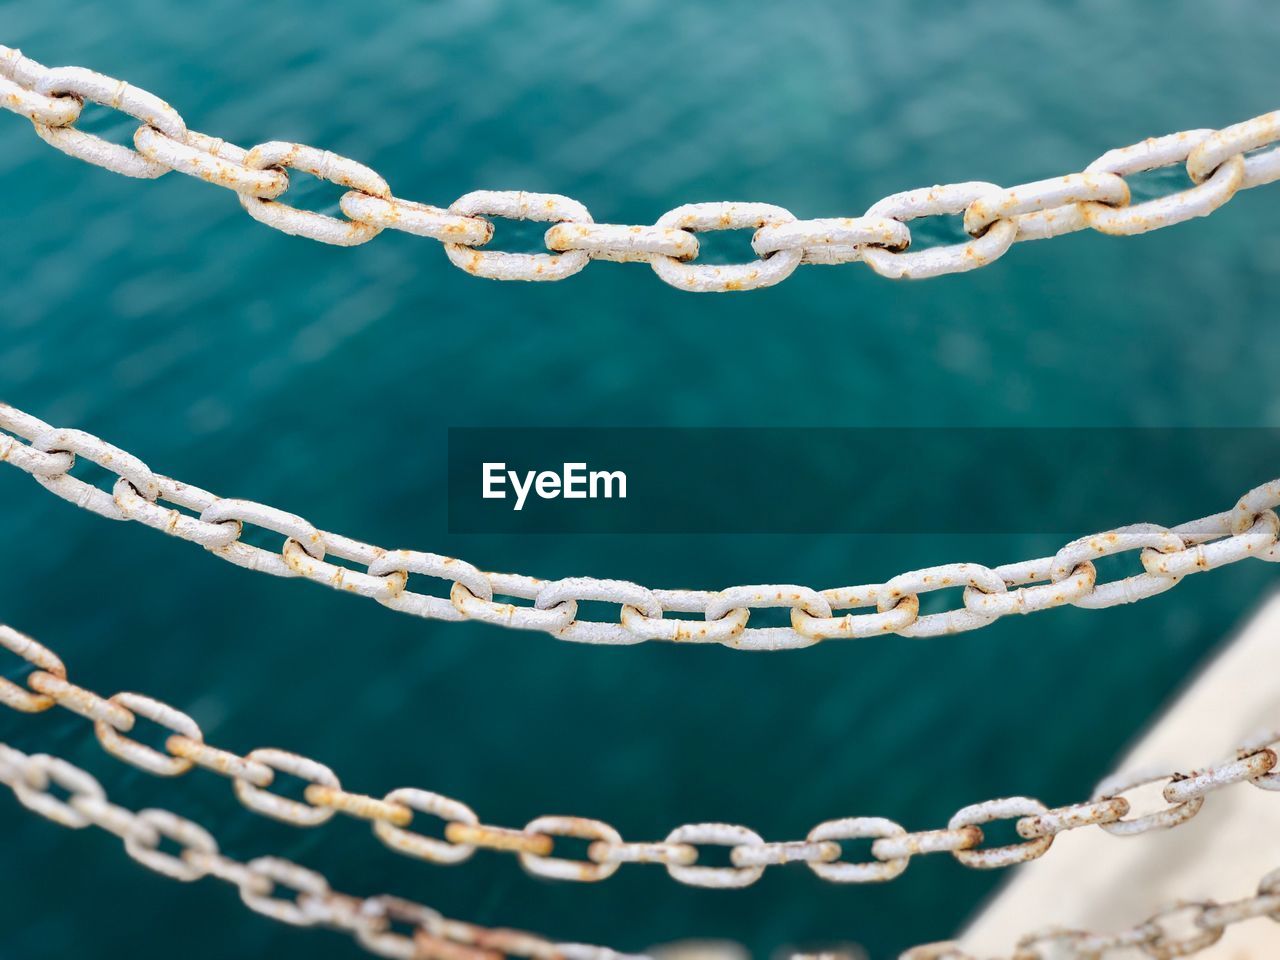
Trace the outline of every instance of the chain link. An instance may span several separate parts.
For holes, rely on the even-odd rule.
[[[160,875],[188,884],[211,876],[235,888],[244,904],[253,911],[287,925],[328,928],[347,933],[369,954],[393,960],[419,960],[426,957],[456,960],[500,960],[506,956],[538,960],[648,960],[644,955],[625,955],[604,947],[552,942],[537,935],[515,930],[486,928],[446,918],[428,906],[390,896],[356,897],[334,891],[325,876],[280,857],[262,857],[243,863],[223,854],[213,836],[199,824],[164,809],[129,810],[111,803],[97,778],[57,756],[27,755],[0,742],[0,780],[23,805],[51,821],[76,830],[93,826],[120,838],[129,857]],[[1133,956],[1134,950],[1157,960],[1195,955],[1220,941],[1229,927],[1264,917],[1280,923],[1280,873],[1279,869],[1262,878],[1254,895],[1222,904],[1212,900],[1181,901],[1162,908],[1140,923],[1110,934],[1055,927],[1021,936],[1007,960],[1096,960]],[[550,834],[585,838],[610,834],[607,825],[575,818],[546,817],[540,825]],[[899,960],[979,960],[953,942],[926,944],[903,952]],[[683,827],[690,840],[713,843],[741,841],[751,831],[719,823]],[[810,862],[827,855],[821,843],[785,845],[787,851],[756,856],[759,864],[792,858]],[[832,832],[843,837],[885,835],[886,823],[847,821]],[[969,816],[1001,816],[1035,803],[1021,798]],[[584,862],[560,861],[563,876],[595,866]],[[764,867],[711,868],[733,877],[738,870]],[[48,788],[55,783],[69,796],[57,799]],[[735,846],[735,862],[745,859],[738,850],[760,848]],[[159,849],[164,839],[171,841],[174,853]]]
[[[274,576],[309,580],[418,617],[451,621],[474,620],[515,629],[541,631],[571,642],[622,645],[657,639],[681,643],[716,643],[742,650],[780,650],[807,647],[823,640],[898,634],[914,638],[947,635],[983,628],[1008,615],[1034,613],[1067,605],[1093,610],[1138,601],[1173,588],[1185,577],[1249,559],[1280,562],[1280,521],[1272,508],[1280,503],[1280,479],[1246,492],[1233,509],[1171,528],[1142,523],[1084,537],[1063,546],[1055,555],[991,568],[975,563],[953,563],[900,574],[885,583],[818,590],[798,585],[746,585],[715,591],[653,589],[625,581],[577,576],[549,582],[525,575],[484,572],[463,560],[409,550],[389,550],[319,529],[304,518],[252,501],[223,498],[156,473],[138,458],[81,430],[56,429],[28,414],[0,402],[0,459],[31,475],[43,487],[83,509],[114,519],[136,522],[199,545],[230,563]],[[1094,560],[1125,553],[1138,554],[1143,572],[1099,584]],[[962,590],[959,608],[920,616],[920,596],[944,589]],[[116,478],[109,492],[71,475],[79,456],[88,459]],[[790,627],[751,627],[752,612],[770,608],[790,610]],[[618,609],[615,621],[579,620],[578,609],[582,602],[612,604]],[[278,550],[252,545],[242,539],[248,527],[279,535]],[[422,593],[410,588],[419,576],[443,582],[438,593]],[[0,702],[15,693],[0,681]],[[46,686],[61,682],[51,670]],[[110,709],[86,702],[86,710]],[[701,615],[694,620],[672,614]]]
[[[682,205],[664,214],[652,225],[597,224],[582,203],[564,196],[516,191],[476,191],[459,198],[446,209],[395,197],[383,177],[360,163],[308,145],[275,141],[245,149],[188,128],[181,116],[159,97],[115,79],[80,67],[45,67],[11,48],[0,46],[0,106],[33,121],[37,135],[59,150],[128,177],[155,178],[172,170],[235,191],[246,211],[258,221],[289,234],[343,246],[365,243],[387,228],[441,241],[450,262],[472,275],[501,280],[554,281],[579,273],[592,259],[648,263],[662,280],[682,291],[719,292],[764,288],[782,281],[803,264],[865,263],[878,274],[894,278],[924,278],[976,269],[1000,258],[1016,242],[1048,238],[1088,228],[1109,234],[1128,235],[1159,229],[1213,212],[1240,191],[1280,180],[1280,110],[1217,130],[1187,130],[1107,152],[1079,172],[1005,188],[985,181],[949,184],[905,191],[876,202],[863,215],[799,220],[789,210],[763,203],[717,202]],[[283,200],[290,186],[288,169],[297,169],[349,189],[340,200],[341,218],[295,208]],[[699,262],[699,231],[753,229],[754,261],[726,266]],[[110,143],[75,126],[87,99],[138,119],[133,148]],[[544,253],[514,253],[487,249],[493,235],[493,217],[549,223]],[[1190,186],[1165,196],[1131,205],[1127,176],[1176,164],[1184,164]],[[970,241],[914,250],[909,220],[961,215]]]
[[[104,698],[66,680],[63,662],[42,645],[11,628],[0,625],[0,646],[31,668],[24,687],[17,681],[3,680],[0,701],[21,712],[38,712],[58,706],[93,719],[95,735],[108,754],[158,777],[182,776],[196,765],[230,779],[239,802],[249,811],[299,827],[317,827],[338,813],[371,823],[373,833],[386,847],[407,856],[442,865],[462,864],[479,849],[513,853],[531,875],[558,880],[597,882],[612,876],[623,863],[662,864],[676,881],[692,886],[730,888],[752,885],[768,867],[801,862],[822,879],[837,883],[876,883],[896,879],[916,856],[948,852],[961,864],[978,869],[1000,869],[1043,857],[1059,833],[1095,826],[1121,837],[1178,826],[1193,818],[1215,792],[1244,782],[1274,792],[1280,731],[1258,736],[1221,764],[1187,771],[1127,774],[1104,780],[1089,800],[1052,809],[1029,797],[998,798],[962,808],[940,829],[909,832],[896,822],[875,816],[829,820],[814,827],[803,840],[770,842],[745,826],[721,823],[684,824],[658,842],[629,842],[608,822],[576,816],[539,816],[518,829],[484,823],[472,808],[457,800],[423,789],[402,787],[379,797],[346,790],[332,768],[304,756],[273,748],[257,748],[243,756],[205,743],[202,730],[189,715],[151,697],[127,692]],[[18,784],[19,799],[70,826],[85,825],[77,807],[58,801],[44,790],[50,779],[74,791],[74,776],[52,761],[36,780]],[[1149,784],[1163,784],[1165,807],[1133,817],[1125,794]],[[983,824],[1012,819],[1022,842],[984,849]],[[159,751],[128,737],[140,717],[171,733]],[[289,799],[272,790],[279,772],[305,781],[301,800]],[[871,840],[870,861],[844,861],[842,841]],[[730,866],[713,867],[700,862],[701,846],[727,846]],[[586,842],[586,859],[567,859],[557,848],[558,837]]]

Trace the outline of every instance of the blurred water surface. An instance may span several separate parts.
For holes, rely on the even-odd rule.
[[[353,251],[288,238],[248,220],[231,194],[177,175],[132,182],[61,156],[10,115],[0,121],[0,392],[51,422],[95,431],[163,471],[226,495],[260,499],[370,542],[456,553],[488,568],[619,577],[657,585],[874,582],[913,567],[960,559],[991,563],[1052,552],[1060,544],[1031,537],[446,537],[444,428],[452,426],[1277,425],[1280,341],[1267,334],[1280,267],[1280,190],[1252,190],[1209,219],[1134,240],[1081,235],[1017,247],[1000,263],[973,274],[913,284],[887,282],[861,267],[806,269],[768,292],[705,298],[672,291],[643,267],[597,264],[563,284],[495,284],[454,271],[434,242],[388,233]],[[81,684],[150,693],[193,713],[212,741],[236,750],[275,745],[321,759],[358,791],[418,785],[464,799],[490,822],[519,824],[548,811],[601,817],[633,839],[659,838],[680,821],[729,820],[787,839],[828,817],[876,813],[918,828],[941,825],[960,804],[1023,793],[1056,803],[1079,799],[1154,711],[1256,601],[1270,571],[1247,565],[1188,581],[1157,601],[1104,613],[1063,610],[951,640],[842,643],[774,657],[664,646],[590,650],[485,626],[419,622],[319,588],[252,575],[152,532],[75,512],[11,470],[0,476],[4,619],[60,650]],[[44,62],[87,65],[162,94],[195,127],[247,145],[275,138],[313,143],[376,166],[399,195],[441,204],[475,188],[549,190],[580,198],[601,222],[648,222],[680,202],[742,198],[777,202],[801,216],[855,215],[888,192],[960,179],[1014,183],[1079,169],[1104,150],[1172,130],[1224,124],[1276,108],[1274,69],[1280,22],[1265,2],[772,4],[405,2],[119,3],[0,4],[3,40]],[[327,872],[341,890],[418,897],[453,915],[632,949],[687,936],[731,936],[763,955],[781,945],[853,939],[879,956],[953,931],[1000,880],[935,856],[885,888],[828,887],[801,868],[774,871],[746,892],[678,888],[659,868],[631,867],[597,887],[539,883],[497,854],[449,870],[396,857],[349,820],[306,833],[243,813],[226,784],[202,773],[165,783],[107,760],[77,718],[57,715],[0,717],[0,737],[24,749],[57,752],[97,772],[121,802],[169,807],[207,823],[234,856],[280,853]],[[230,889],[175,884],[134,866],[109,836],[61,831],[0,798],[5,859],[0,916],[4,958],[359,955],[336,934],[288,929],[247,913]],[[291,198],[332,213],[338,191],[297,176]],[[541,233],[500,223],[496,243],[531,250]],[[85,122],[119,139],[130,125],[91,109]],[[710,256],[741,256],[737,234],[708,242]],[[928,470],[927,451],[906,451],[893,470]],[[1178,477],[1115,477],[1115,483],[1177,482]]]

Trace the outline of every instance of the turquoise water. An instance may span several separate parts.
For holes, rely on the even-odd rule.
[[[60,156],[10,116],[0,119],[0,392],[55,424],[86,428],[138,454],[158,470],[226,495],[260,499],[372,543],[456,553],[484,567],[708,588],[736,582],[861,583],[951,559],[993,563],[1054,552],[1061,542],[1035,537],[449,537],[444,530],[447,426],[1251,426],[1280,424],[1279,345],[1269,330],[1280,267],[1280,190],[1252,190],[1209,219],[1133,240],[1078,235],[1017,248],[988,270],[915,284],[889,282],[858,266],[801,270],[780,287],[741,296],[695,297],[666,288],[645,267],[598,264],[564,283],[533,286],[478,281],[450,267],[434,242],[388,233],[353,251],[286,238],[247,219],[232,195],[178,175],[132,182]],[[633,839],[658,839],[679,822],[722,819],[787,839],[832,816],[885,815],[914,828],[941,826],[961,804],[1021,793],[1055,803],[1081,799],[1140,727],[1258,600],[1272,571],[1248,564],[1186,582],[1157,601],[1102,613],[1065,609],[948,640],[846,643],[765,657],[718,649],[585,649],[490,627],[422,622],[304,584],[253,576],[172,539],[75,511],[10,470],[0,476],[3,618],[59,651],[84,686],[151,693],[195,715],[211,741],[239,751],[270,744],[316,757],[359,791],[418,785],[464,799],[487,821],[516,825],[549,811],[601,817]],[[580,198],[599,221],[648,222],[679,202],[733,198],[769,200],[804,216],[853,215],[895,190],[969,178],[1012,184],[1081,168],[1105,149],[1173,130],[1229,123],[1277,107],[1273,79],[1280,23],[1267,3],[765,4],[402,2],[169,5],[131,0],[114,4],[2,5],[3,41],[46,63],[84,64],[161,93],[197,128],[247,145],[275,138],[310,142],[374,165],[400,195],[444,205],[473,188],[549,190]],[[503,855],[444,869],[395,856],[352,820],[305,832],[250,816],[211,774],[163,782],[109,760],[76,717],[0,715],[0,738],[23,749],[56,752],[95,772],[120,802],[169,807],[208,824],[233,856],[278,853],[324,871],[348,893],[397,892],[459,917],[633,949],[688,936],[733,937],[762,955],[784,944],[856,940],[877,956],[953,932],[1002,879],[923,857],[892,886],[825,886],[802,867],[774,871],[746,892],[679,888],[658,868],[634,867],[595,887],[536,882]],[[250,914],[214,880],[184,887],[138,868],[109,836],[62,831],[0,798],[4,851],[0,954],[7,958],[360,955],[337,934],[292,930]],[[299,203],[332,212],[340,193],[297,177]],[[500,223],[497,242],[522,250],[541,234]],[[85,119],[117,139],[131,130],[100,111]],[[712,256],[745,250],[738,235],[707,244]],[[891,469],[929,469],[919,450]],[[1174,188],[1177,171],[1144,187]],[[1034,497],[1007,506],[1034,515]]]

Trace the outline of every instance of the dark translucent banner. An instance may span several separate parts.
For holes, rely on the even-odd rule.
[[[845,429],[809,428],[665,429],[661,428],[573,429],[454,428],[449,431],[449,526],[452,533],[1036,533],[1075,536],[1138,521],[1172,525],[1231,508],[1242,492],[1280,476],[1280,429]]]

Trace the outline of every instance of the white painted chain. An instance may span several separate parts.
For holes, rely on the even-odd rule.
[[[197,766],[231,779],[237,799],[251,812],[300,827],[318,827],[339,813],[371,823],[373,834],[392,851],[445,866],[465,862],[480,848],[515,854],[529,874],[556,880],[595,882],[610,878],[624,863],[661,863],[675,881],[699,887],[734,888],[753,885],[769,867],[802,862],[820,878],[837,883],[873,883],[896,879],[917,855],[948,852],[963,865],[979,869],[1005,868],[1044,856],[1059,833],[1095,826],[1121,838],[1178,826],[1198,815],[1209,794],[1245,782],[1268,791],[1280,790],[1276,750],[1280,729],[1254,738],[1225,762],[1184,772],[1122,775],[1103,781],[1088,800],[1052,809],[1026,796],[995,799],[961,808],[942,829],[910,833],[895,821],[863,815],[818,823],[803,840],[770,842],[746,826],[722,823],[683,824],[658,842],[627,842],[616,828],[599,820],[576,816],[538,816],[519,829],[486,824],[463,802],[421,788],[401,787],[379,797],[346,790],[332,768],[309,758],[277,748],[259,748],[242,755],[207,744],[200,726],[185,712],[138,693],[121,693],[105,698],[68,680],[62,659],[37,641],[0,624],[0,648],[20,658],[29,669],[23,684],[0,676],[0,703],[20,712],[41,712],[58,705],[91,720],[100,745],[111,755],[157,777],[181,776]],[[984,848],[983,824],[1014,820],[1021,843]],[[1128,795],[1150,784],[1162,785],[1163,806],[1134,816]],[[130,735],[141,717],[168,733],[161,750],[149,747]],[[271,790],[279,772],[306,782],[301,801],[289,799]],[[714,867],[699,863],[701,847],[727,846],[730,866]],[[47,815],[76,821],[57,801],[22,793]],[[586,841],[586,859],[567,857],[556,849],[561,837]],[[843,842],[870,841],[870,859],[847,861]],[[438,821],[434,829],[422,825],[428,818]]]
[[[484,572],[464,560],[410,550],[388,550],[319,529],[301,517],[252,501],[224,498],[156,473],[137,457],[83,431],[56,428],[0,402],[0,457],[74,505],[115,520],[131,520],[194,543],[234,564],[279,577],[298,577],[368,598],[399,612],[446,621],[476,620],[509,628],[542,631],[569,642],[622,645],[652,640],[719,644],[743,650],[783,650],[809,646],[823,640],[896,634],[927,638],[982,628],[1007,615],[1032,613],[1065,605],[1096,609],[1142,600],[1174,587],[1182,578],[1250,558],[1280,561],[1280,522],[1272,508],[1280,504],[1280,479],[1263,485],[1244,495],[1233,509],[1169,529],[1142,523],[1084,537],[1063,546],[1054,556],[989,567],[974,563],[954,563],[903,573],[883,583],[818,590],[796,585],[748,585],[718,591],[654,589],[623,581],[582,577],[545,581],[527,575]],[[1099,584],[1093,560],[1126,552],[1139,552],[1143,573]],[[960,608],[920,616],[920,595],[949,588],[963,590]],[[108,491],[71,475],[77,456],[92,462],[117,479]],[[750,627],[751,611],[769,608],[790,610],[790,627]],[[619,610],[615,622],[577,619],[579,602],[613,603]],[[276,533],[283,542],[272,551],[243,541],[246,524]],[[447,596],[410,590],[414,576],[448,583]]]
[[[356,897],[334,891],[323,875],[280,857],[262,857],[242,863],[222,853],[213,836],[197,823],[160,808],[135,812],[110,802],[100,783],[89,773],[60,758],[43,754],[28,755],[0,742],[0,783],[8,787],[23,806],[54,822],[76,830],[94,826],[120,838],[128,855],[145,867],[168,878],[190,883],[210,876],[236,887],[243,903],[254,912],[286,924],[303,927],[325,927],[349,934],[367,953],[392,960],[498,960],[504,956],[534,960],[648,960],[642,955],[627,955],[602,947],[571,943],[554,943],[538,935],[515,930],[483,927],[447,918],[429,907],[392,896]],[[163,840],[172,841],[167,849],[160,849]]]
[[[393,896],[354,897],[333,890],[325,876],[287,860],[271,856],[240,862],[222,853],[212,835],[197,823],[160,808],[134,812],[110,802],[100,783],[89,773],[60,758],[44,754],[28,755],[0,742],[0,780],[25,807],[54,822],[76,830],[94,826],[120,838],[128,855],[146,868],[174,880],[190,883],[210,876],[236,887],[244,904],[255,912],[284,924],[303,927],[324,927],[347,933],[369,954],[393,960],[502,960],[505,956],[538,960],[647,960],[646,956],[621,954],[605,947],[552,942],[535,934],[500,928],[487,928],[446,918],[429,907]],[[1108,957],[1132,956],[1135,949],[1156,960],[1192,956],[1218,942],[1230,926],[1264,917],[1280,922],[1280,869],[1262,878],[1255,895],[1223,904],[1210,900],[1178,902],[1123,931],[1106,934],[1056,928],[1022,936],[1008,960],[1101,960]],[[899,960],[977,960],[953,942],[923,945],[903,952]],[[743,828],[702,826],[688,830],[710,839],[714,835],[737,840]],[[563,830],[565,818],[542,818],[555,831]],[[159,848],[167,838],[174,852]],[[56,785],[65,798],[49,789]]]
[[[247,150],[190,129],[171,106],[143,89],[80,67],[47,68],[11,48],[0,46],[0,106],[33,120],[38,136],[65,153],[129,177],[154,178],[173,170],[234,191],[251,217],[286,233],[336,245],[363,244],[387,228],[441,241],[451,263],[474,275],[498,280],[557,281],[581,271],[591,259],[648,263],[661,279],[679,289],[700,292],[747,290],[775,285],[802,265],[864,262],[882,277],[923,278],[975,269],[1002,257],[1014,242],[1048,238],[1088,228],[1117,236],[1143,233],[1209,214],[1240,192],[1280,178],[1280,110],[1217,130],[1199,129],[1150,139],[1106,153],[1081,172],[1006,188],[985,181],[940,185],[902,192],[875,203],[861,216],[799,220],[784,208],[762,203],[711,202],[683,205],[662,215],[653,225],[597,224],[582,203],[563,196],[515,191],[475,191],[444,209],[396,197],[383,177],[358,162],[303,144],[270,141]],[[347,188],[338,218],[300,209],[281,200],[289,188],[288,168],[298,170]],[[133,148],[110,143],[75,126],[86,99],[138,119]],[[755,260],[723,266],[698,262],[700,232],[752,229]],[[488,250],[494,227],[490,217],[550,223],[543,253],[531,254]],[[1184,163],[1191,186],[1163,197],[1131,205],[1127,175]],[[908,222],[919,218],[962,215],[970,241],[916,250]]]

